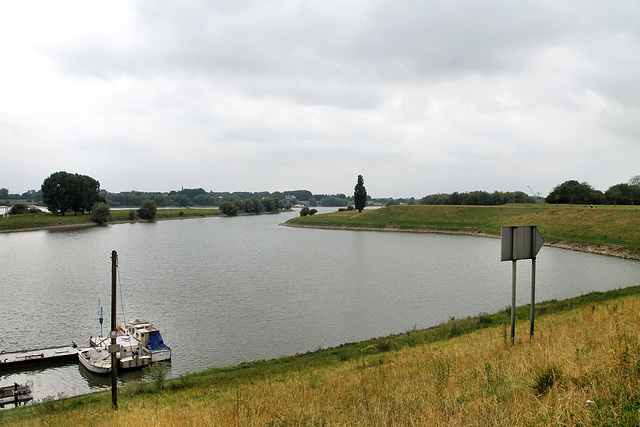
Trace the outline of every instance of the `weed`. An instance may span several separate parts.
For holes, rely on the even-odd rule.
[[[561,379],[561,369],[554,365],[549,365],[537,368],[533,375],[533,382],[532,387],[537,396],[541,396],[547,393],[554,385],[559,383]]]
[[[491,395],[498,395],[500,389],[504,386],[506,377],[502,364],[498,364],[497,366],[492,365],[490,362],[486,362],[484,366],[485,379],[485,383],[488,391]]]
[[[178,390],[193,386],[195,384],[194,383],[189,375],[189,373],[182,375],[172,380],[168,383],[168,388],[171,390]]]
[[[128,383],[123,387],[119,387],[118,391],[121,396],[130,397],[147,392],[148,389],[143,381],[132,381]]]
[[[380,352],[387,352],[393,349],[394,348],[394,344],[392,340],[388,339],[381,339],[377,341],[376,345],[376,349]]]
[[[154,391],[158,391],[162,389],[164,381],[169,370],[169,365],[165,363],[155,363],[148,366],[143,369],[143,377],[148,380],[152,387]]]
[[[434,354],[432,358],[432,364],[433,372],[436,386],[440,391],[447,384],[450,378],[451,370],[451,357],[441,350],[440,350]]]
[[[37,412],[41,414],[53,414],[56,410],[56,403],[54,395],[49,395],[41,399],[41,401],[37,402]]]

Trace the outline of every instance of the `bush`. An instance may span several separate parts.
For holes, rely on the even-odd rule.
[[[219,208],[222,213],[227,216],[236,216],[238,211],[238,206],[235,204],[228,201],[225,201],[220,204]]]
[[[91,215],[92,220],[98,224],[101,225],[107,222],[111,219],[110,208],[106,203],[100,202],[95,202],[92,208]]]
[[[148,220],[152,220],[156,217],[157,209],[154,201],[149,199],[144,201],[140,209],[138,209],[138,216],[142,219]]]
[[[152,387],[153,391],[158,391],[162,389],[164,381],[169,370],[169,365],[165,363],[155,363],[148,366],[143,369],[143,376],[148,380]]]
[[[10,210],[9,209],[9,214],[15,215],[18,214],[23,214],[27,211],[27,207],[25,204],[19,203],[18,204],[14,204]]]
[[[136,218],[136,212],[134,210],[130,210],[128,216],[128,217],[130,221],[134,221]]]

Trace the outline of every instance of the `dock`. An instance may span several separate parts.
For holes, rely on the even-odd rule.
[[[8,386],[0,387],[0,408],[4,408],[5,405],[13,405],[17,407],[33,399],[32,392],[32,385],[31,383],[24,385],[14,383],[14,385]]]
[[[71,346],[61,346],[63,347],[46,348],[20,351],[14,352],[0,352],[0,371],[8,369],[17,368],[29,365],[37,365],[68,361],[78,361],[78,348]]]

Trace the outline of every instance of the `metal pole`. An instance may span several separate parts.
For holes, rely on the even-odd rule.
[[[512,291],[511,314],[511,344],[514,345],[515,329],[515,318],[516,296],[516,260],[512,260]]]
[[[535,287],[536,265],[536,258],[535,255],[532,259],[532,265],[531,288],[531,300],[530,323],[530,340],[533,340],[534,333],[535,307]]]
[[[114,350],[117,344],[116,319],[116,300],[117,296],[116,289],[116,280],[117,276],[116,272],[117,266],[117,253],[114,249],[112,252],[112,284],[111,307],[111,344],[110,348],[111,354],[111,377],[112,399],[112,403],[113,409],[117,409],[117,358],[116,353]]]

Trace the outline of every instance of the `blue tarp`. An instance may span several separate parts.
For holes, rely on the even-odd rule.
[[[165,344],[164,343],[161,335],[159,331],[153,331],[155,332],[151,332],[149,336],[147,348],[150,350],[152,350],[169,349],[170,347]]]

